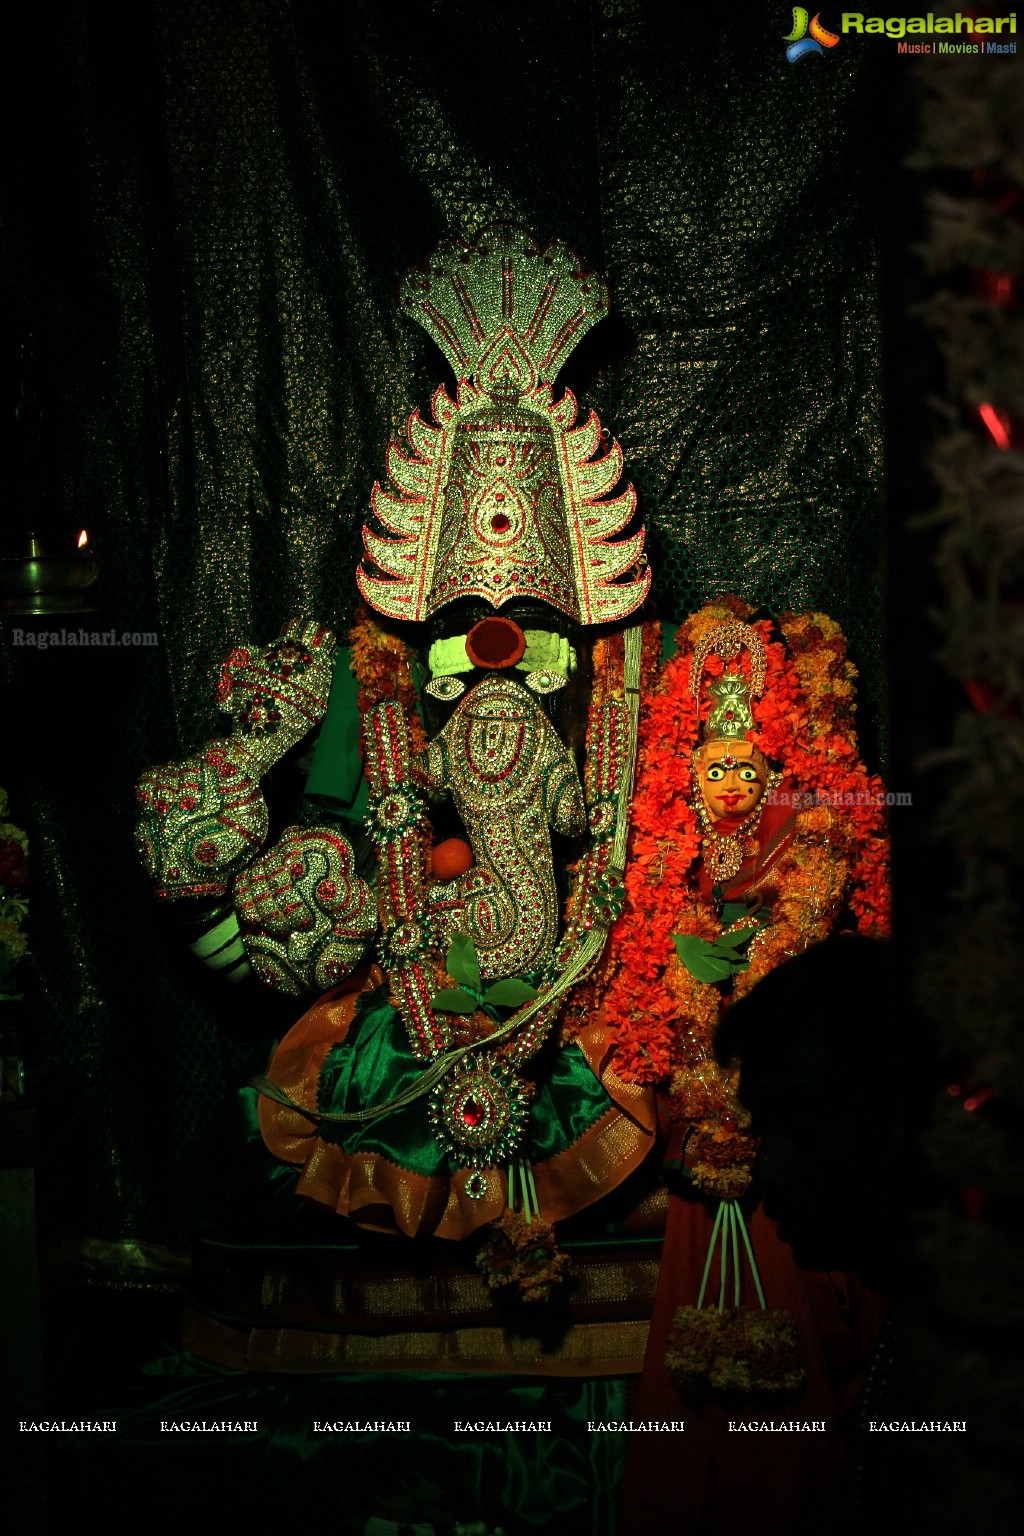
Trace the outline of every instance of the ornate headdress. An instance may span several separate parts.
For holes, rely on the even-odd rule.
[[[497,225],[484,230],[472,246],[448,240],[432,254],[427,271],[408,273],[402,288],[402,306],[434,337],[451,363],[459,383],[454,402],[441,385],[432,399],[435,426],[413,413],[408,426],[412,458],[391,443],[386,460],[390,488],[375,484],[371,506],[388,537],[364,526],[365,559],[356,576],[368,605],[389,617],[421,621],[455,598],[478,595],[498,607],[517,597],[539,598],[584,625],[620,620],[643,604],[651,577],[642,556],[643,530],[616,539],[633,517],[637,500],[632,486],[606,500],[620,478],[624,460],[616,442],[595,459],[603,432],[594,412],[576,428],[576,402],[570,391],[555,402],[550,383],[580,337],[608,311],[608,289],[600,277],[585,272],[578,256],[560,242],[542,249],[528,230]]]
[[[699,710],[704,669],[709,656],[716,655],[725,664],[734,661],[744,648],[750,655],[750,678],[742,670],[726,671],[715,681],[708,684],[706,691],[714,701],[702,731],[704,740],[741,740],[755,727],[750,699],[760,697],[764,689],[767,660],[763,642],[754,629],[738,620],[731,620],[715,627],[695,648],[691,664],[690,689]]]

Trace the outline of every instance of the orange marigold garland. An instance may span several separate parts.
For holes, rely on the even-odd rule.
[[[750,622],[750,609],[733,598],[700,609],[677,632],[678,650],[646,698],[641,721],[631,860],[626,872],[624,912],[612,932],[605,965],[591,983],[591,1007],[603,1002],[606,1018],[616,1031],[616,1069],[626,1081],[668,1082],[672,1114],[688,1124],[690,1173],[697,1187],[725,1199],[744,1193],[756,1145],[735,1096],[736,1070],[718,1067],[711,1047],[724,999],[719,984],[697,980],[678,960],[671,936],[686,935],[714,941],[723,924],[699,886],[701,833],[692,800],[691,762],[709,706],[703,699],[699,712],[690,689],[691,658],[698,644],[729,618]],[[854,670],[838,625],[823,614],[783,616],[777,630],[765,619],[751,625],[765,646],[767,665],[764,692],[752,702],[755,730],[747,733],[766,755],[782,765],[794,804],[795,837],[770,870],[770,920],[753,936],[747,951],[749,967],[734,978],[733,995],[743,995],[781,961],[828,936],[845,905],[865,933],[887,933],[888,898],[882,781],[867,774],[858,757],[854,727]],[[704,671],[709,680],[725,670],[721,658],[711,655]],[[750,655],[744,650],[739,661],[749,677]]]
[[[592,651],[592,688],[585,742],[587,759],[592,755],[603,706],[610,699],[624,699],[624,642],[622,631],[614,631],[595,640]],[[572,990],[561,1010],[560,1037],[562,1045],[573,1042],[592,1017],[597,1005],[596,999],[603,995],[609,976],[611,942],[608,943],[593,972]],[[640,680],[641,697],[646,697],[655,685],[662,642],[660,622],[650,621],[642,625]],[[568,868],[569,894],[566,906],[565,927],[569,928],[578,912],[581,897],[585,894],[584,868],[590,852],[585,850],[582,856]]]
[[[669,1111],[686,1126],[686,1154],[691,1184],[717,1204],[716,1228],[733,1225],[733,1269],[737,1267],[736,1231],[745,1230],[739,1202],[748,1190],[757,1144],[737,1095],[738,1069],[715,1062],[712,1043],[727,996],[742,996],[781,961],[826,938],[846,907],[862,932],[884,934],[889,926],[882,782],[867,774],[858,756],[854,726],[854,671],[839,627],[824,615],[791,615],[751,624],[765,650],[765,684],[750,700],[755,729],[745,733],[786,776],[769,790],[792,798],[792,836],[766,861],[748,893],[756,913],[725,924],[721,909],[701,881],[702,839],[692,780],[692,760],[710,707],[706,685],[726,670],[722,658],[709,654],[696,690],[691,690],[691,660],[703,641],[731,618],[750,624],[750,610],[733,598],[707,606],[681,626],[676,651],[645,704],[640,729],[638,779],[633,808],[633,857],[625,878],[626,899],[591,1006],[602,1004],[616,1035],[615,1066],[625,1080],[668,1083]],[[665,1359],[680,1389],[705,1393],[789,1392],[799,1388],[805,1376],[793,1321],[783,1312],[767,1311],[749,1242],[743,1237],[761,1310],[739,1306],[740,1276],[734,1274],[734,1307],[724,1307],[726,1250],[718,1309],[698,1304],[679,1309]],[[672,936],[713,944],[731,930],[752,926],[743,962],[730,967],[729,985],[698,979],[677,955]],[[749,680],[752,656],[745,648],[737,662]]]
[[[362,718],[378,704],[386,700],[395,700],[401,707],[409,726],[412,745],[418,753],[427,749],[426,737],[420,714],[413,672],[413,652],[406,643],[388,629],[363,606],[348,636],[351,652],[351,669],[358,683],[358,706]]]

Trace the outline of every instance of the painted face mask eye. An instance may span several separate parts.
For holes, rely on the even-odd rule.
[[[529,672],[525,679],[525,685],[537,694],[551,694],[566,686],[566,678],[556,672],[545,669],[541,669]]]
[[[713,764],[707,769],[706,778],[708,782],[715,783],[724,780],[725,774],[725,770],[720,764]]]
[[[453,701],[462,695],[465,690],[465,685],[461,679],[455,676],[442,676],[431,679],[425,686],[425,692],[432,697],[445,702]]]
[[[739,771],[739,778],[746,783],[755,783],[759,781],[759,775],[757,769],[752,766],[746,766]]]

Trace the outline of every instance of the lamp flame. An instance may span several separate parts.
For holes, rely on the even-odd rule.
[[[82,528],[77,541],[77,545],[78,549],[84,549],[88,547],[88,535],[86,530]]]

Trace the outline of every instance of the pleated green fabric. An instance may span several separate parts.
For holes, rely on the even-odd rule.
[[[384,1104],[422,1079],[422,1062],[413,1056],[399,1011],[386,1001],[359,1014],[344,1042],[332,1048],[321,1071],[318,1088],[318,1107],[322,1112],[348,1113]],[[527,1136],[531,1162],[539,1163],[577,1141],[612,1105],[609,1097],[588,1066],[577,1045],[556,1052],[531,1104]],[[341,1145],[348,1154],[358,1151],[378,1153],[421,1176],[448,1175],[449,1163],[431,1132],[424,1099],[380,1118],[353,1126],[325,1121],[320,1126],[321,1139]]]

